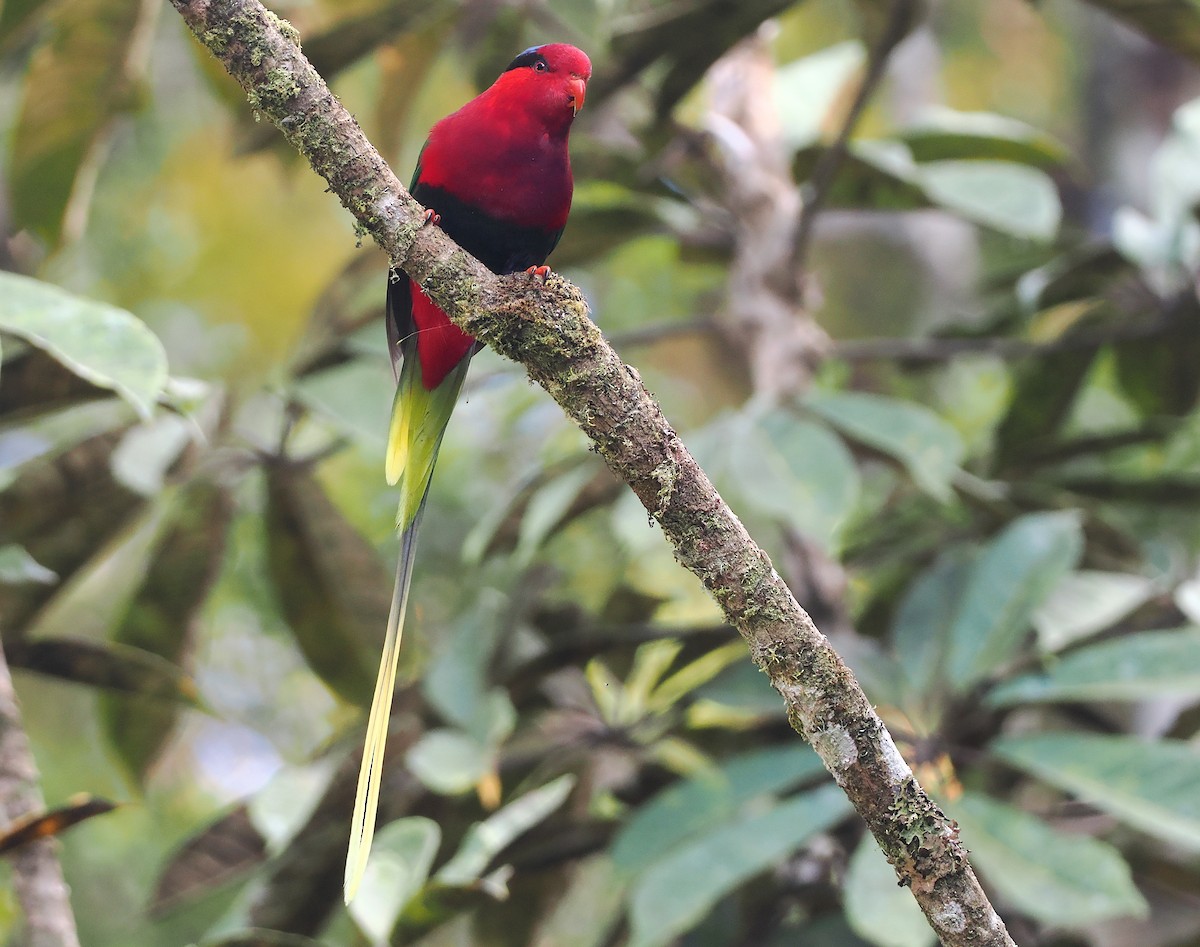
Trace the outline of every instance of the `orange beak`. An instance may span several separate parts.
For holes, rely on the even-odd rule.
[[[586,79],[573,75],[567,81],[568,98],[574,115],[583,108],[586,94]]]

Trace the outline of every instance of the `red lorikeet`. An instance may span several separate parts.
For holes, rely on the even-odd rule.
[[[517,56],[491,87],[434,126],[420,155],[410,191],[448,235],[498,275],[524,271],[545,275],[544,261],[558,242],[566,223],[574,188],[568,154],[568,135],[573,119],[583,104],[592,66],[584,52],[563,43],[530,48]],[[388,285],[387,324],[389,348],[397,380],[386,454],[386,479],[400,488],[397,522],[401,543],[397,576],[380,669],[369,717],[346,868],[344,896],[350,902],[362,877],[373,836],[398,655],[418,531],[439,447],[477,344],[461,330],[404,273],[393,271]]]

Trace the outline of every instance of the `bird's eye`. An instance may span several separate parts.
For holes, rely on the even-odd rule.
[[[545,72],[548,67],[546,62],[542,61],[537,61],[534,66],[535,71],[541,72]]]

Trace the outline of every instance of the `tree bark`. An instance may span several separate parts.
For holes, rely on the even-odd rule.
[[[67,888],[57,856],[57,840],[49,837],[29,842],[19,847],[12,856],[14,889],[24,915],[24,930],[17,941],[27,947],[78,947],[79,943]],[[43,809],[36,766],[22,722],[6,659],[0,647],[0,817],[5,826]]]
[[[921,788],[855,680],[686,449],[632,368],[623,364],[590,319],[580,290],[556,276],[542,286],[523,274],[497,278],[435,227],[423,227],[422,211],[301,53],[297,32],[253,0],[171,0],[192,30],[242,85],[253,108],[276,124],[374,239],[460,327],[504,355],[518,361],[583,430],[615,473],[627,482],[673,544],[680,563],[698,576],[746,641],[753,659],[782,697],[792,726],[809,741],[876,837],[904,885],[909,886],[936,933],[947,947],[997,947],[1013,943],[974,875],[954,825]]]

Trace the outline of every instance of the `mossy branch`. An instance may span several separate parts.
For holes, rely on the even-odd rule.
[[[627,482],[673,544],[680,563],[697,575],[747,642],[752,657],[784,699],[790,724],[810,742],[868,825],[945,946],[996,947],[1013,943],[969,866],[955,826],[921,788],[856,681],[691,456],[631,367],[624,365],[589,318],[588,308],[578,288],[554,276],[543,289],[523,275],[496,277],[435,227],[423,227],[422,211],[302,54],[295,31],[253,0],[171,0],[193,31],[245,88],[251,107],[277,125],[373,238],[457,324],[505,356],[517,360],[583,430],[615,473]]]

